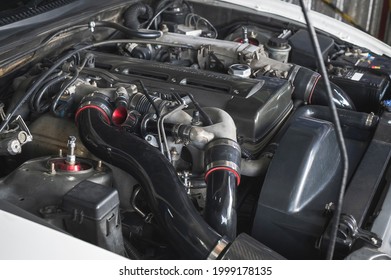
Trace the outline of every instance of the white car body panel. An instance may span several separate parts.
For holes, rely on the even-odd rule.
[[[1,237],[0,240],[0,259],[17,260],[29,259],[30,260],[118,260],[125,259],[120,256],[71,236],[12,214],[4,211],[0,210]]]
[[[356,45],[365,47],[369,49],[373,52],[380,55],[386,55],[391,57],[391,47],[383,42],[366,33],[355,28],[349,25],[325,15],[314,11],[310,11],[310,16],[312,20],[314,27],[338,38]],[[305,20],[301,9],[299,6],[278,0],[239,0],[203,1],[197,0],[193,2],[209,2],[215,5],[220,6],[226,3],[232,4],[248,8],[255,11],[272,15],[276,18],[285,18],[298,23],[305,24]]]

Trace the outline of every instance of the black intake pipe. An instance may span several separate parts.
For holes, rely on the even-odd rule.
[[[361,130],[371,130],[375,128],[379,120],[379,117],[373,114],[368,114],[368,113],[346,110],[338,109],[337,112],[342,126],[346,126],[353,127],[357,128]],[[332,121],[332,117],[329,108],[324,106],[304,106],[296,110],[295,115],[299,118],[304,116],[311,117],[323,120]]]
[[[106,124],[101,118],[98,110],[84,110],[78,114],[78,123],[80,136],[83,143],[92,153],[101,159],[120,168],[134,176],[143,187],[148,197],[150,206],[156,220],[166,234],[173,247],[183,258],[200,259],[207,259],[211,253],[216,251],[216,247],[220,242],[221,236],[210,227],[199,214],[188,197],[183,185],[179,180],[174,169],[167,159],[155,148],[142,139],[129,133],[120,132],[117,128]]]
[[[230,139],[218,139],[209,143],[206,148],[205,159],[206,172],[205,173],[205,180],[207,184],[207,193],[205,211],[205,219],[218,233],[231,239],[232,240],[236,238],[237,219],[236,210],[236,188],[240,183],[240,173],[241,151],[240,146],[234,141]]]
[[[302,100],[309,104],[320,105],[328,106],[328,99],[326,90],[323,79],[320,74],[309,69],[303,67],[295,66],[292,71],[290,79],[295,87],[293,94],[294,99]],[[335,83],[330,82],[331,87],[333,96],[333,100],[337,108],[352,110],[356,110],[354,104],[350,98],[341,88],[334,84]]]

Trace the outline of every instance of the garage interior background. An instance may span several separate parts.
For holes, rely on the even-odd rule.
[[[305,0],[311,9],[349,23],[353,25],[358,25],[363,30],[385,42],[391,46],[391,0]],[[299,0],[281,0],[283,1],[295,4],[299,4]]]

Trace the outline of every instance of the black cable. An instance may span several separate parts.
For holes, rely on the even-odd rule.
[[[50,107],[51,107],[51,112],[56,116],[60,116],[60,114],[56,109],[59,101],[64,93],[67,89],[69,87],[76,81],[79,75],[79,70],[68,82],[64,84],[62,88],[57,95],[55,95],[54,99]]]
[[[151,97],[147,89],[144,84],[141,80],[137,80],[141,86],[142,88],[142,92],[140,93],[144,94],[144,95],[153,107],[156,113],[157,117],[160,117],[160,112],[157,107],[155,103]]]
[[[30,99],[29,106],[31,110],[35,111],[34,102],[35,99],[38,93],[40,93],[45,86],[46,88],[46,84],[50,83],[51,81],[55,79],[59,76],[59,72],[52,74],[48,79],[43,82],[41,87],[39,88],[33,93],[31,98]],[[35,83],[35,80],[34,80],[27,86],[30,86]]]
[[[55,96],[51,106],[51,110],[54,115],[59,116],[60,116],[60,113],[56,111],[57,104],[64,93],[78,78],[81,71],[85,66],[88,60],[89,60],[94,56],[91,54],[86,54],[80,66],[76,66],[74,75],[73,76],[69,81],[65,83],[57,95]]]
[[[183,101],[180,95],[176,92],[172,92],[171,95],[174,96],[175,100],[180,104],[183,104]]]
[[[153,31],[147,30],[143,31],[139,30],[134,30],[114,22],[104,21],[97,21],[99,22],[95,22],[95,26],[93,27],[105,27],[112,28],[124,33],[132,38],[153,39],[160,38],[163,34],[159,31]]]
[[[194,13],[194,11],[193,7],[188,1],[184,0],[183,3],[188,7],[189,13]]]
[[[200,114],[204,120],[206,126],[214,125],[213,124],[213,122],[207,113],[206,113],[195,99],[193,95],[192,94],[187,92],[186,94],[188,95],[192,102],[194,106],[200,113]]]
[[[0,128],[0,132],[2,132],[11,120],[26,101],[30,99],[33,93],[42,86],[42,84],[57,68],[74,55],[84,50],[90,49],[96,47],[107,45],[113,45],[132,42],[132,40],[127,40],[121,39],[123,40],[114,40],[99,42],[82,46],[77,49],[71,51],[67,53],[59,59],[43,74],[39,78],[31,87],[11,111],[11,112],[7,114],[6,119],[1,123]]]
[[[190,13],[193,13],[194,11],[192,5],[187,1],[166,0],[165,0],[161,1],[157,4],[153,18],[150,21],[146,28],[147,29],[149,29],[155,21],[155,29],[157,29],[156,19],[165,11],[174,5],[179,3],[182,2],[186,5]]]
[[[163,8],[170,2],[172,2],[175,0],[162,0],[158,2],[155,9],[155,14]]]
[[[340,217],[342,210],[342,205],[347,183],[349,166],[348,165],[348,159],[346,147],[341,126],[336,107],[334,103],[330,84],[325,65],[322,56],[321,51],[315,30],[308,15],[308,12],[303,0],[300,0],[300,4],[306,21],[308,30],[310,34],[310,38],[315,52],[318,64],[318,68],[321,70],[321,74],[323,77],[327,92],[329,104],[330,109],[335,127],[338,144],[342,155],[343,172],[339,195],[337,204],[335,212],[333,218],[329,244],[326,257],[328,259],[332,259],[334,254],[335,247],[339,225]]]
[[[32,107],[33,111],[40,113],[41,113],[47,109],[48,108],[41,107],[41,105],[40,104],[43,96],[47,91],[48,89],[59,82],[60,82],[66,79],[67,75],[65,74],[60,76],[59,76],[51,80],[42,87],[38,93],[33,97],[31,98],[31,102],[33,105]]]
[[[146,29],[149,29],[153,23],[154,22],[155,22],[160,15],[165,11],[175,4],[174,2],[172,3],[171,3],[165,7],[160,10],[160,11],[156,13],[147,26]],[[156,23],[155,26],[156,28]]]

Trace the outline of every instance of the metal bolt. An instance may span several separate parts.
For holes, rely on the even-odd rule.
[[[191,124],[194,125],[200,125],[202,124],[200,120],[200,112],[196,110],[197,111],[193,111],[193,114]]]
[[[239,90],[235,89],[233,92],[237,95],[240,93]]]
[[[328,212],[331,212],[334,208],[334,203],[333,202],[329,202],[331,203],[327,203],[325,206],[325,210]]]
[[[24,131],[20,131],[17,136],[18,139],[21,145],[22,143],[22,145],[25,144],[27,141],[28,143],[28,134]]]
[[[117,91],[115,92],[117,97],[121,97],[127,95],[127,90],[123,87],[119,87],[115,90]]]
[[[165,33],[169,31],[168,26],[166,24],[162,24],[161,29],[161,31]]]
[[[377,245],[378,242],[376,238],[372,237],[371,240],[374,245]]]
[[[174,146],[171,150],[171,155],[178,155],[178,153],[175,147]]]
[[[50,174],[55,174],[56,173],[55,164],[53,161],[51,164],[50,162]]]
[[[8,145],[7,150],[10,155],[15,155],[21,153],[21,146],[20,142],[16,139],[12,139],[14,140],[9,141],[7,147]]]
[[[67,154],[67,158],[66,160],[68,164],[73,165],[75,164],[76,160],[75,152],[76,142],[76,137],[74,136],[69,136],[68,139],[67,147],[68,149]]]
[[[94,21],[92,21],[89,23],[89,27],[92,33],[93,32],[94,32],[96,24]]]
[[[133,84],[132,83],[129,87],[130,91],[132,94],[136,94],[138,91],[137,85]]]
[[[248,30],[246,26],[244,26],[242,27],[243,37],[243,43],[247,43],[246,44],[249,42],[248,37]]]
[[[179,154],[175,147],[173,147],[170,151],[171,156],[173,161],[175,161],[179,159],[179,157],[180,159]]]
[[[96,171],[97,170],[98,171],[102,171],[103,169],[103,164],[101,160],[100,159],[97,163]]]

